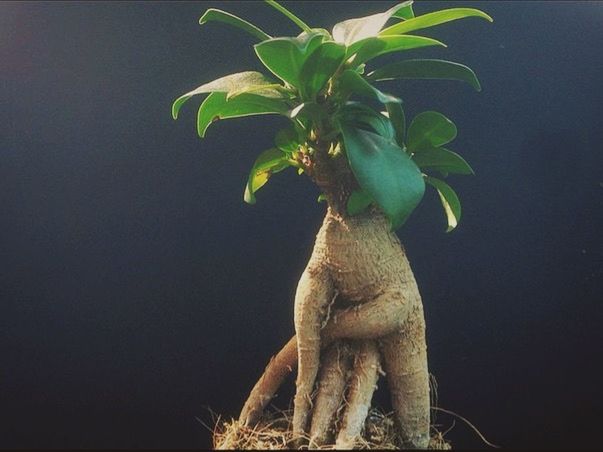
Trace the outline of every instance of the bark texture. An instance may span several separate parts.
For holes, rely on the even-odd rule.
[[[336,444],[336,449],[349,449],[353,448],[363,428],[370,406],[372,397],[377,384],[380,357],[376,342],[371,340],[365,340],[355,344],[356,351],[353,371],[349,385],[349,389],[347,397],[347,402],[348,406],[344,414],[343,421],[337,437]]]
[[[424,319],[420,295],[403,247],[383,214],[374,207],[357,216],[347,216],[346,206],[349,196],[358,185],[345,158],[334,158],[327,153],[328,143],[315,142],[313,146],[316,150],[304,160],[304,169],[325,195],[328,203],[327,213],[317,236],[312,254],[298,284],[295,299],[295,335],[271,362],[253,390],[241,414],[241,419],[247,424],[255,422],[264,408],[294,364],[292,352],[296,351],[298,368],[292,428],[299,447],[309,428],[312,448],[325,441],[346,384],[348,402],[336,443],[336,447],[350,447],[361,432],[376,383],[380,360],[384,362],[397,420],[404,444],[414,448],[425,448],[429,437],[429,382],[427,368]],[[351,380],[346,378],[350,358],[339,353],[346,348],[341,343],[349,343],[355,353]],[[319,370],[321,374],[316,399],[312,399]],[[323,353],[321,363],[321,351],[334,341],[338,341]]]
[[[342,405],[342,402],[346,385],[352,365],[352,354],[349,346],[344,343],[335,343],[328,348],[322,360],[318,391],[314,405],[311,422],[309,448],[314,448],[324,445],[328,439],[330,427],[338,410]]]
[[[356,400],[345,414],[337,442],[339,447],[349,446],[362,427],[364,407],[368,410],[377,375],[379,352],[375,344],[379,344],[400,432],[406,447],[425,448],[429,439],[429,381],[427,367],[424,318],[421,297],[403,247],[384,216],[375,209],[351,218],[343,213],[338,199],[345,199],[344,195],[331,194],[330,205],[317,237],[312,255],[298,285],[295,303],[296,350],[294,336],[271,362],[250,396],[240,417],[250,424],[255,421],[295,362],[292,354],[297,353],[298,372],[293,421],[294,434],[301,438],[309,427],[312,410],[312,396],[320,366],[322,366],[319,389],[313,416],[319,413],[319,419],[328,419],[336,400],[320,393],[338,394],[345,378],[335,372],[335,359],[329,351],[321,356],[321,349],[334,341],[356,340],[363,351],[357,353],[358,370],[364,390],[354,392],[353,385],[347,394]],[[316,446],[324,441],[327,430],[318,419],[309,429]]]

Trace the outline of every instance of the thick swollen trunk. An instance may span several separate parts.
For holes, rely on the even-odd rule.
[[[404,445],[417,448],[426,448],[429,437],[429,392],[423,311],[419,292],[403,248],[383,215],[374,210],[351,218],[330,207],[318,234],[312,255],[297,288],[295,306],[295,321],[298,349],[293,348],[293,338],[269,365],[264,375],[252,392],[241,415],[241,421],[254,422],[294,364],[292,355],[297,352],[298,373],[293,424],[294,435],[301,436],[307,431],[313,404],[312,395],[320,365],[321,348],[334,340],[369,339],[377,340],[381,347],[394,409]],[[350,428],[344,430],[338,442],[342,445],[349,444],[351,436],[358,434],[359,417],[366,413],[374,385],[373,371],[360,365],[365,382],[360,391],[351,389],[349,394],[359,401],[354,407],[356,414],[350,413]],[[315,425],[313,420],[312,429],[319,440],[327,429]],[[329,407],[321,416],[327,419],[334,401],[315,401]],[[365,353],[366,362],[376,368],[375,353]],[[324,383],[338,389],[338,382]],[[328,367],[333,365],[323,363],[328,368],[320,372],[329,374]]]
[[[310,446],[321,445],[329,430],[329,423],[342,398],[348,401],[336,442],[339,447],[351,446],[360,433],[373,393],[380,361],[384,363],[400,433],[405,445],[416,448],[427,448],[429,436],[429,393],[423,312],[420,295],[404,250],[385,217],[375,207],[357,216],[348,216],[345,207],[350,194],[358,185],[345,158],[334,158],[328,155],[325,144],[317,143],[316,150],[305,163],[305,170],[326,196],[328,208],[324,221],[317,235],[312,255],[299,281],[295,298],[295,336],[271,362],[253,390],[239,418],[247,424],[254,423],[294,363],[292,359],[295,351],[298,368],[292,425],[293,435],[299,445],[310,429]],[[339,349],[347,343],[355,357],[350,379],[340,367],[347,369],[351,364],[345,356],[336,356],[335,348],[326,349],[321,363],[321,350],[336,340]],[[312,399],[319,370],[321,374],[317,398]]]

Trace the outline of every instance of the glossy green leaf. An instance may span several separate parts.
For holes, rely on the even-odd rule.
[[[295,38],[275,38],[256,44],[254,48],[257,55],[263,64],[275,75],[296,88],[300,87],[299,76],[302,66],[310,54],[321,44],[325,37],[322,33],[315,31],[309,33],[304,32]]]
[[[459,198],[454,191],[448,184],[441,180],[433,177],[426,176],[425,181],[436,189],[445,212],[447,220],[447,228],[446,232],[450,232],[457,226],[461,216],[461,206]]]
[[[457,131],[456,127],[453,122],[440,113],[433,111],[427,111],[417,115],[412,121],[408,130],[407,147],[410,152],[415,152],[420,149],[441,146],[451,141],[456,137]]]
[[[327,200],[327,198],[325,194],[323,193],[322,193],[318,196],[317,201],[319,203],[328,201]]]
[[[244,197],[244,201],[250,204],[256,204],[255,193],[263,186],[264,186],[272,174],[276,173],[290,166],[287,156],[281,150],[274,148],[270,148],[259,155],[252,168],[245,188]]]
[[[289,108],[287,104],[281,100],[269,98],[250,93],[241,95],[227,100],[225,92],[214,92],[209,95],[200,106],[197,117],[197,129],[200,137],[204,137],[207,129],[212,122],[221,119],[240,117],[263,114],[286,114]]]
[[[417,166],[403,150],[392,141],[384,138],[374,133],[348,126],[342,124],[342,133],[347,157],[351,168],[361,188],[369,194],[384,212],[390,221],[392,229],[396,229],[404,223],[422,198],[425,186],[421,173]]]
[[[339,78],[339,88],[341,93],[344,97],[351,93],[356,94],[377,100],[385,104],[395,102],[401,102],[401,100],[395,96],[383,93],[368,82],[359,74],[355,70],[348,69],[343,72]]]
[[[445,23],[451,21],[468,17],[478,17],[493,22],[493,19],[485,13],[477,9],[471,8],[452,8],[426,14],[400,22],[389,27],[380,32],[380,35],[394,35],[407,33],[413,31],[430,27]]]
[[[346,209],[348,214],[352,216],[357,215],[363,212],[373,201],[372,197],[367,193],[363,190],[354,190],[348,199]]]
[[[459,63],[444,60],[432,59],[411,59],[390,64],[371,72],[367,76],[368,80],[377,81],[399,79],[439,79],[463,81],[469,84],[479,92],[481,87],[476,75],[473,70],[466,66]]]
[[[401,103],[387,103],[386,106],[388,117],[395,131],[395,137],[396,141],[400,147],[404,148],[404,144],[406,128],[406,124],[405,115]]]
[[[176,99],[172,106],[172,115],[174,119],[177,119],[179,111],[183,104],[190,98],[195,95],[213,92],[223,92],[229,94],[247,88],[267,89],[269,86],[274,90],[273,86],[274,82],[258,72],[254,71],[246,71],[225,76],[208,83],[204,84],[193,90],[183,95]]]
[[[203,15],[199,20],[199,24],[203,24],[212,21],[217,21],[231,25],[250,33],[261,41],[271,39],[271,36],[267,34],[256,26],[230,13],[218,9],[210,8]]]
[[[408,2],[404,2],[406,3],[410,3],[404,6],[396,12],[393,16],[399,18],[406,20],[411,19],[415,17],[414,11],[413,10],[412,1]]]
[[[388,140],[395,140],[395,131],[390,120],[383,115],[375,111],[363,103],[355,102],[347,102],[340,110],[335,119],[340,123],[360,129],[371,131],[383,137]]]
[[[343,43],[348,46],[360,40],[377,35],[385,25],[388,20],[395,14],[412,3],[411,1],[407,1],[394,6],[385,12],[364,17],[347,20],[339,23],[334,26],[332,34],[335,41]]]
[[[439,147],[429,147],[416,152],[412,157],[415,162],[422,170],[427,169],[436,170],[444,173],[461,174],[467,175],[475,173],[467,162],[458,154],[445,148]]]
[[[346,55],[346,59],[356,54],[356,56],[353,61],[354,65],[366,62],[376,57],[389,53],[413,49],[430,46],[440,46],[447,47],[444,43],[434,39],[420,36],[408,35],[396,35],[392,36],[378,36],[366,38],[353,44],[349,47]]]
[[[247,93],[251,93],[267,97],[280,99],[287,100],[292,98],[291,92],[278,83],[274,83],[269,85],[259,86],[250,86],[241,88],[227,93],[227,99],[228,99]]]
[[[322,42],[309,56],[304,63],[299,74],[299,85],[302,98],[307,99],[313,99],[337,70],[344,60],[346,49],[344,45],[333,42]]]
[[[298,17],[286,8],[273,0],[265,0],[265,2],[280,12],[292,21],[297,25],[304,31],[308,32],[311,30],[309,26]]]

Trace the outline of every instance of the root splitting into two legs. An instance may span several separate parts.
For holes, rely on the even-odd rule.
[[[386,372],[399,432],[403,445],[415,448],[426,448],[429,438],[429,377],[427,371],[424,319],[420,295],[403,249],[383,217],[374,215],[346,218],[329,211],[317,236],[313,253],[297,287],[295,302],[295,335],[270,362],[262,376],[253,389],[240,415],[240,421],[249,426],[257,422],[267,404],[283,381],[296,365],[298,369],[292,428],[295,445],[300,447],[302,438],[310,438],[310,447],[317,447],[331,440],[334,432],[336,448],[352,448],[362,431],[382,364]],[[311,398],[317,385],[316,398]],[[339,431],[333,432],[336,423]]]

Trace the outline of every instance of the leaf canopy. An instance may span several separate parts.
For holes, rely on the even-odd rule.
[[[176,99],[172,106],[172,115],[174,119],[177,119],[179,111],[182,106],[187,100],[196,95],[214,92],[223,92],[228,94],[237,93],[252,89],[258,90],[263,89],[262,95],[272,97],[281,97],[281,93],[275,89],[274,81],[269,79],[259,72],[253,71],[246,71],[225,76],[208,83],[202,85]]]
[[[257,57],[276,79],[255,71],[236,72],[203,85],[176,98],[172,106],[172,117],[177,120],[181,108],[192,96],[208,94],[198,109],[197,128],[199,136],[204,137],[209,127],[215,120],[265,114],[281,114],[289,124],[274,135],[274,147],[261,152],[252,166],[245,189],[244,200],[255,204],[255,194],[276,173],[290,166],[297,168],[298,174],[312,173],[316,152],[323,152],[330,158],[345,158],[358,184],[345,202],[348,215],[358,215],[374,204],[387,216],[393,230],[403,225],[423,197],[426,183],[436,189],[446,215],[448,232],[456,227],[461,217],[460,201],[454,190],[444,181],[431,175],[435,171],[446,177],[450,174],[469,175],[475,172],[460,154],[443,147],[456,137],[457,129],[452,121],[439,112],[425,111],[415,116],[408,126],[401,99],[374,86],[375,82],[390,80],[433,79],[463,81],[478,91],[482,89],[475,72],[463,64],[439,59],[406,59],[368,70],[366,66],[379,56],[432,46],[447,46],[436,39],[409,33],[464,18],[475,17],[492,21],[488,14],[473,8],[452,8],[415,16],[412,0],[401,2],[384,12],[342,21],[334,26],[331,33],[323,28],[313,28],[284,6],[274,0],[264,0],[268,5],[281,13],[303,31],[295,37],[272,37],[257,26],[233,14],[214,8],[207,9],[198,23],[221,22],[247,32],[259,41],[253,46]],[[376,101],[384,105],[386,111],[378,112],[368,105]],[[333,201],[332,197],[322,194],[319,199]]]
[[[447,47],[444,43],[434,39],[426,37],[409,35],[395,35],[391,36],[376,36],[363,39],[354,43],[347,48],[346,58],[356,55],[353,61],[355,65],[361,64],[379,56],[389,53],[413,49],[430,46],[440,46]]]
[[[414,161],[422,170],[426,169],[435,170],[445,173],[459,174],[466,175],[474,174],[474,172],[470,165],[458,154],[443,147],[428,147],[416,152],[412,157]]]
[[[315,49],[322,43],[325,38],[324,34],[317,31],[304,32],[294,38],[273,38],[262,42],[254,46],[255,52],[262,63],[275,75],[282,80],[294,87],[300,88],[300,72],[306,60]]]
[[[395,24],[381,31],[380,35],[395,35],[402,34],[442,24],[448,22],[469,17],[478,17],[493,22],[493,19],[487,14],[477,9],[471,8],[453,8],[439,11],[438,11],[415,17]]]
[[[387,111],[389,120],[393,127],[395,132],[395,137],[396,141],[400,147],[404,147],[405,138],[406,130],[406,123],[405,114],[403,109],[401,103],[387,103],[386,106]]]
[[[314,50],[304,63],[299,73],[299,86],[302,99],[314,99],[317,94],[334,74],[343,62],[345,55],[345,46],[334,42],[323,42]]]
[[[278,149],[274,148],[270,148],[262,152],[255,161],[252,168],[245,188],[244,197],[244,201],[250,204],[255,204],[256,201],[255,194],[260,188],[264,186],[272,174],[279,172],[288,167],[290,163],[286,155]]]
[[[347,20],[339,23],[334,26],[332,33],[334,40],[348,46],[360,40],[377,35],[385,25],[387,21],[399,11],[411,5],[413,1],[408,1],[399,4],[382,13],[374,14],[369,16]]]
[[[473,70],[466,66],[459,63],[444,60],[434,59],[411,59],[390,64],[375,70],[367,74],[367,78],[372,81],[378,81],[398,79],[439,79],[463,81],[471,85],[477,91],[481,91],[481,87],[476,75]]]
[[[395,135],[395,131],[391,121],[386,117],[364,104],[357,102],[348,102],[342,108],[336,118],[338,123],[373,132],[388,140],[394,140]]]
[[[215,21],[225,23],[236,27],[254,36],[260,41],[270,39],[271,36],[249,22],[244,20],[233,14],[214,8],[209,8],[199,20],[199,24],[202,25],[211,21]]]
[[[344,96],[350,93],[352,93],[377,100],[385,104],[390,103],[398,103],[402,101],[399,98],[382,92],[369,83],[359,74],[355,70],[346,69],[340,77],[340,90]]]
[[[418,167],[402,149],[392,141],[374,133],[348,126],[344,124],[341,129],[348,160],[351,168],[360,186],[379,206],[389,219],[392,231],[402,226],[423,197],[425,186],[423,178]]]
[[[414,152],[429,147],[435,147],[443,145],[452,141],[456,137],[457,131],[456,127],[453,122],[442,114],[434,111],[427,111],[417,115],[412,121],[409,127],[407,141],[407,145],[410,152]]]
[[[346,208],[348,214],[353,216],[359,214],[365,210],[373,201],[372,197],[363,189],[353,191],[348,199]]]
[[[220,119],[233,118],[263,114],[286,114],[289,108],[287,104],[281,100],[269,98],[250,93],[242,94],[234,98],[228,99],[226,92],[212,92],[204,101],[199,108],[197,118],[197,129],[200,137],[204,137],[207,129],[213,122]]]
[[[286,8],[273,0],[265,0],[265,2],[280,12],[300,27],[303,31],[310,32],[310,27],[298,17]]]
[[[446,233],[452,231],[459,223],[461,216],[461,206],[459,198],[452,188],[445,182],[434,177],[426,176],[425,178],[425,182],[432,186],[437,190],[441,203],[446,215],[447,223]]]

